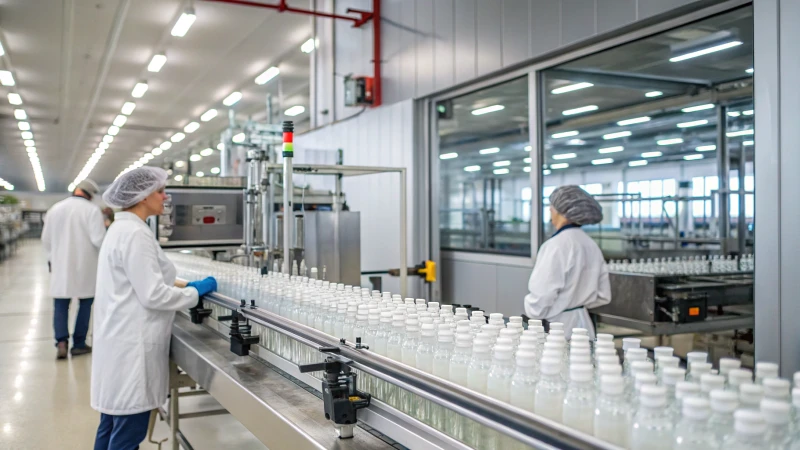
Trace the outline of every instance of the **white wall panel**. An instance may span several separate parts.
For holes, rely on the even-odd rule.
[[[638,18],[641,19],[660,14],[685,5],[696,2],[696,0],[638,0],[637,5],[637,10]]]
[[[455,83],[461,83],[472,79],[477,76],[476,54],[477,50],[476,25],[477,17],[476,4],[477,0],[458,0],[455,4],[455,22],[454,27],[455,41],[454,45],[455,57]]]
[[[570,44],[587,38],[593,36],[596,32],[595,20],[596,16],[596,2],[593,0],[561,0],[562,16],[561,45]]]
[[[502,22],[501,15],[502,9],[497,2],[478,0],[476,9],[477,13],[477,26],[476,31],[477,41],[477,71],[479,76],[496,70],[502,66],[502,51],[503,47],[502,36]]]
[[[615,29],[633,22],[637,19],[637,0],[596,0],[597,13],[596,24],[598,33],[603,33]]]
[[[440,90],[452,86],[455,82],[455,11],[454,0],[440,0],[434,3],[433,19],[434,19],[433,35],[434,49],[434,58],[432,63],[434,70],[434,90]]]
[[[530,30],[529,19],[530,0],[502,0],[502,40],[503,44],[502,61],[505,66],[512,64],[518,63],[530,57],[530,45],[529,32]]]
[[[415,11],[416,17],[416,34],[415,38],[416,60],[416,86],[418,91],[434,91],[434,83],[434,6],[432,2],[417,2]]]

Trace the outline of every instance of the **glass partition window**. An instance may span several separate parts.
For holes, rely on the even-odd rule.
[[[532,195],[530,177],[531,167],[528,122],[528,78],[523,77],[437,104],[437,116],[440,195],[440,239],[442,249],[461,250],[526,255],[530,255],[530,224]]]

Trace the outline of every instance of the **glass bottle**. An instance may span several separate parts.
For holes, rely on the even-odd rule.
[[[675,428],[674,450],[713,450],[719,448],[718,444],[708,425],[708,421],[710,414],[710,408],[708,399],[700,397],[689,397],[684,400],[681,409],[682,413],[681,418]]]
[[[565,393],[563,403],[562,418],[562,422],[569,427],[579,430],[591,435],[594,429],[595,391],[596,390],[593,378],[593,369],[591,365],[587,364],[574,364],[569,367],[570,380]]]
[[[604,441],[623,448],[627,448],[629,439],[631,414],[631,408],[624,395],[624,382],[621,376],[609,375],[601,378],[601,390],[597,400],[594,419],[594,436]]]
[[[765,448],[764,436],[766,431],[766,425],[761,412],[747,409],[739,410],[734,413],[734,425],[733,432],[727,434],[721,447],[727,450],[749,450]]]
[[[641,387],[640,392],[638,409],[633,418],[629,443],[631,450],[671,450],[674,436],[673,423],[666,410],[667,402],[667,389],[663,386],[646,385]]]
[[[783,450],[788,448],[791,443],[790,422],[791,405],[786,401],[770,399],[765,399],[761,401],[760,410],[766,424],[765,443],[764,448],[770,450]]]
[[[560,423],[563,417],[563,403],[566,387],[561,374],[562,361],[556,358],[546,357],[540,361],[540,377],[536,386],[535,397],[535,413],[542,416]]]
[[[724,439],[729,435],[733,433],[734,427],[734,413],[738,406],[738,396],[733,392],[720,389],[711,390],[710,397],[711,415],[708,422],[709,428],[714,435],[717,443],[722,446]]]

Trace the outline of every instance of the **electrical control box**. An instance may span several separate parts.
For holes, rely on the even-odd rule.
[[[351,107],[356,106],[371,106],[374,101],[374,93],[373,78],[364,76],[347,76],[345,79],[344,100],[345,106]]]

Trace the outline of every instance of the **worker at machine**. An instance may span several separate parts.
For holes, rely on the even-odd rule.
[[[96,272],[99,250],[106,232],[100,208],[91,201],[100,191],[96,183],[89,179],[85,179],[76,186],[71,197],[57,203],[49,209],[45,217],[42,235],[42,242],[50,270],[50,296],[54,298],[54,313],[53,322],[57,353],[57,359],[67,359],[69,343],[69,327],[68,323],[69,309],[72,298],[79,298],[79,309],[76,319],[71,352],[73,356],[90,353],[92,348],[86,344],[93,300],[95,296]]]
[[[581,229],[581,225],[596,224],[603,220],[602,208],[594,198],[578,186],[568,185],[557,188],[550,196],[551,222],[556,230],[555,234],[540,247],[528,285],[529,293],[525,296],[524,305],[528,317],[564,323],[565,336],[569,339],[573,328],[585,328],[589,330],[590,338],[594,339],[594,328],[587,309],[610,304],[611,298],[608,270],[602,252],[596,243]]]
[[[165,197],[164,189],[168,174],[161,168],[143,167],[122,174],[104,194],[103,199],[108,205],[123,209],[115,217],[100,250],[97,278],[94,331],[94,354],[91,385],[91,406],[101,414],[94,450],[134,450],[145,438],[151,411],[165,403],[168,391],[169,347],[175,311],[195,307],[202,296],[216,289],[216,280],[211,277],[182,286],[176,283],[176,270],[157,242],[144,219],[163,213]]]

